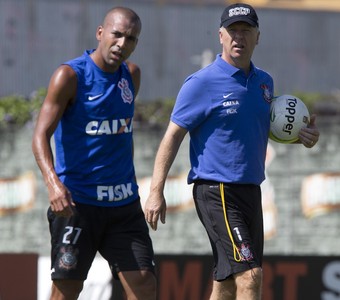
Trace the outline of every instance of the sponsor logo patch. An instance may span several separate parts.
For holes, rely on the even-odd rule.
[[[223,95],[223,98],[226,99],[234,93],[230,93],[228,94]]]
[[[95,100],[99,98],[104,94],[103,93],[96,95],[92,96],[88,96],[88,100],[91,101]]]
[[[235,7],[237,8],[233,8],[229,10],[229,17],[237,16],[242,15],[249,15],[250,13],[250,9],[245,7]]]

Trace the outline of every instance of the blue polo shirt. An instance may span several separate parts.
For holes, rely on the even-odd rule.
[[[270,103],[273,93],[273,80],[269,74],[251,64],[251,70],[248,76],[241,70],[232,66],[222,59],[220,53],[213,63],[188,77],[179,92],[171,117],[171,121],[188,130],[190,135],[190,157],[191,167],[188,177],[188,183],[201,179],[227,183],[248,184],[254,184],[259,185],[265,178],[265,159],[268,140],[270,117]]]

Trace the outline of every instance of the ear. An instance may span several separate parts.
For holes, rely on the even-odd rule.
[[[258,45],[259,44],[260,32],[258,32],[257,36],[256,45]]]
[[[100,41],[103,33],[103,26],[101,25],[99,26],[98,27],[96,33],[96,38],[99,42]]]
[[[222,28],[220,28],[219,31],[219,36],[220,44],[223,44],[223,37]]]

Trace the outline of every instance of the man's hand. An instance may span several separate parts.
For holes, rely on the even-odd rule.
[[[320,133],[316,125],[316,115],[312,115],[310,119],[310,122],[306,128],[302,128],[299,133],[299,139],[304,146],[308,148],[311,148],[318,142]]]
[[[48,187],[50,205],[53,213],[58,216],[65,217],[69,217],[73,215],[74,214],[73,209],[75,205],[75,203],[73,202],[71,194],[69,190],[60,182],[52,185]]]
[[[166,214],[166,202],[163,194],[160,195],[156,193],[150,193],[150,194],[145,204],[144,213],[145,211],[145,218],[153,230],[157,231],[157,224],[159,219],[164,224],[165,224]]]

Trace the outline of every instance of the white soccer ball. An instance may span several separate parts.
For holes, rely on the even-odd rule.
[[[270,132],[269,137],[273,140],[280,143],[287,143],[287,144],[296,142],[299,138],[298,139],[298,134],[301,128],[305,127],[309,124],[310,116],[308,109],[301,99],[291,95],[282,95],[274,98],[271,104],[270,115]]]

